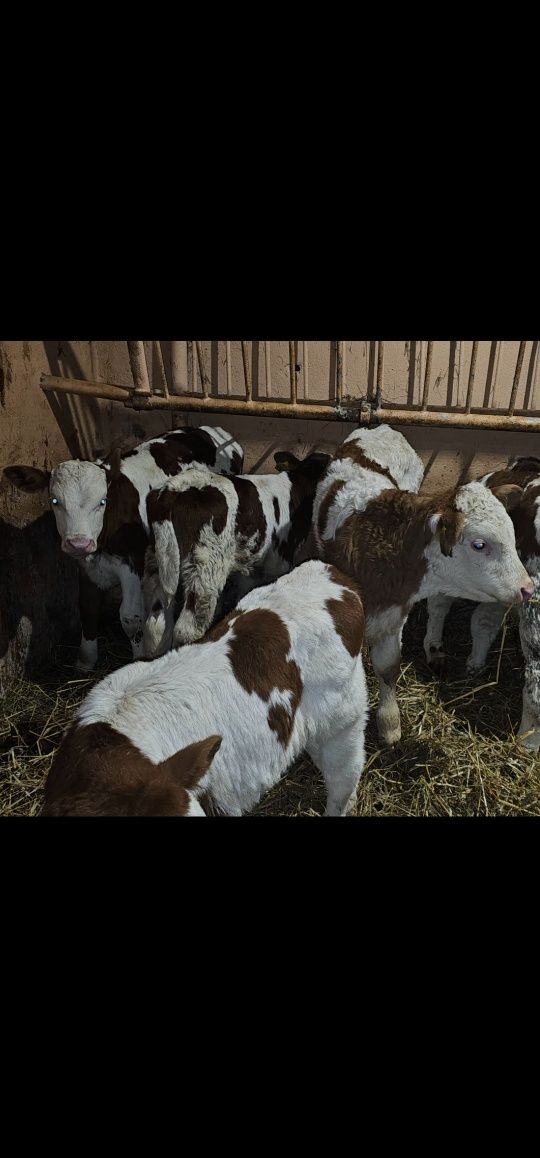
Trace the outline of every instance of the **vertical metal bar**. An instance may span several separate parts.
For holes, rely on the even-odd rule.
[[[266,396],[271,398],[271,379],[270,356],[269,342],[266,340],[264,344],[265,348],[265,366],[266,388]]]
[[[226,376],[227,380],[226,385],[226,391],[228,398],[231,394],[231,342],[226,340]]]
[[[308,345],[307,341],[303,341],[303,372],[304,394],[304,401],[309,397],[308,365]]]
[[[289,352],[290,374],[290,396],[292,405],[297,405],[297,375],[296,368],[295,345],[295,341],[289,341]]]
[[[209,389],[208,391],[209,380],[207,375],[202,345],[200,341],[195,342],[199,367],[203,397],[208,399],[209,395]]]
[[[89,341],[90,352],[91,368],[92,380],[99,382],[101,377],[98,346],[96,341]]]
[[[433,342],[428,340],[423,392],[422,403],[422,411],[427,409],[429,391],[431,368]]]
[[[515,404],[521,370],[523,362],[526,345],[526,342],[520,342],[516,366],[508,411],[508,416],[512,416],[514,414]]]
[[[133,378],[135,394],[150,394],[151,392],[143,342],[127,342],[130,365]]]
[[[343,341],[336,341],[336,348],[337,357],[336,368],[336,401],[338,405],[342,403],[343,387]]]
[[[471,360],[467,390],[465,413],[470,413],[471,409],[473,391],[478,347],[478,341],[473,341],[471,356]]]
[[[179,394],[186,391],[189,385],[187,369],[187,346],[185,341],[171,341],[171,348],[172,387],[174,394]]]
[[[381,405],[382,390],[383,384],[384,351],[384,342],[380,341],[378,343],[377,372],[376,397],[377,406]]]
[[[249,356],[247,348],[247,342],[242,341],[241,344],[244,370],[246,401],[252,401],[252,386],[249,363]]]
[[[162,387],[163,393],[166,398],[169,398],[169,394],[161,346],[160,341],[154,341],[153,347]]]

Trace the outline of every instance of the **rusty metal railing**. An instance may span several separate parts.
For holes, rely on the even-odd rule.
[[[160,341],[152,343],[159,384],[156,389],[150,384],[144,342],[127,342],[132,379],[132,386],[41,375],[41,387],[46,392],[70,393],[118,401],[136,410],[171,410],[248,414],[260,416],[349,421],[367,425],[382,421],[402,425],[443,426],[490,429],[540,431],[540,414],[529,412],[529,390],[527,385],[522,410],[516,414],[516,405],[527,342],[520,342],[507,409],[472,405],[479,343],[475,340],[472,345],[465,405],[445,407],[430,404],[431,375],[434,343],[428,340],[420,404],[393,405],[384,401],[384,341],[377,342],[376,390],[367,391],[366,397],[359,397],[346,388],[346,366],[347,344],[343,341],[334,342],[335,355],[334,396],[320,401],[309,400],[308,343],[289,340],[288,345],[290,398],[274,398],[272,394],[270,342],[264,341],[264,354],[266,397],[253,399],[254,354],[250,363],[249,342],[241,341],[244,388],[244,398],[232,397],[233,379],[231,342],[225,342],[226,394],[211,394],[212,384],[207,372],[203,345],[200,341],[171,343],[171,378],[169,390]],[[298,401],[298,380],[301,371],[304,398]],[[94,350],[92,357],[92,370],[99,365]],[[197,392],[197,366],[202,392]],[[193,383],[191,390],[186,386],[191,375]],[[531,378],[533,351],[529,373]]]

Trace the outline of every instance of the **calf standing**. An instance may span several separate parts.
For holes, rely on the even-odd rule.
[[[98,652],[97,641],[101,593],[119,583],[122,591],[120,618],[124,630],[131,642],[134,657],[141,656],[144,619],[142,580],[148,536],[146,498],[150,489],[194,464],[219,473],[242,472],[243,450],[222,427],[180,428],[152,439],[123,454],[118,450],[106,458],[95,463],[71,460],[60,464],[50,472],[31,467],[13,466],[5,468],[4,475],[19,489],[29,492],[48,488],[63,551],[78,561],[82,636],[76,668],[88,672],[96,666]]]
[[[522,715],[518,733],[523,746],[536,752],[540,745],[540,458],[519,458],[506,469],[487,474],[479,481],[495,494],[500,494],[500,489],[518,486],[524,488],[510,514],[514,526],[517,550],[533,581],[535,598],[519,606],[520,639],[525,662],[525,678],[523,692]],[[507,610],[504,603],[481,604],[477,606],[471,618],[472,648],[466,664],[468,672],[473,673],[485,665],[488,652],[498,633]],[[439,594],[428,600],[428,621],[424,645],[427,662],[438,673],[446,662],[442,640],[444,624],[453,601],[452,597]]]
[[[58,751],[46,784],[44,815],[239,815],[252,809],[264,793],[277,783],[303,750],[307,751],[325,779],[327,794],[326,815],[343,815],[353,802],[364,763],[364,738],[368,701],[361,651],[365,622],[356,583],[320,561],[309,561],[270,585],[253,591],[199,643],[174,651],[152,662],[131,664],[111,674],[91,690]]]
[[[311,534],[313,501],[317,484],[330,459],[327,454],[313,453],[301,461],[286,452],[279,452],[275,457],[280,474],[217,479],[205,471],[192,470],[167,482],[159,491],[151,491],[147,501],[148,520],[151,530],[151,548],[148,553],[144,581],[144,589],[147,617],[144,635],[145,655],[155,656],[169,649],[201,638],[213,621],[219,599],[231,573],[247,575],[262,567],[266,578],[273,578],[288,571],[305,557]],[[177,600],[182,609],[175,622],[175,604]]]
[[[520,603],[531,596],[534,586],[516,552],[513,524],[502,504],[511,505],[522,493],[518,486],[495,488],[493,493],[476,481],[427,498],[397,489],[407,475],[419,478],[410,465],[410,448],[404,453],[403,466],[394,431],[384,426],[375,430],[355,432],[338,451],[319,487],[313,509],[317,535],[325,559],[358,581],[366,614],[366,636],[381,690],[377,719],[380,738],[389,745],[400,739],[400,719],[395,689],[400,663],[402,628],[414,603],[437,593],[484,601]],[[360,447],[343,460],[343,451],[352,440]],[[370,435],[375,449],[371,455]]]

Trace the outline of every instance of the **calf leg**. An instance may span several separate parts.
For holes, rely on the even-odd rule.
[[[485,666],[488,652],[500,629],[507,609],[503,603],[479,603],[476,608],[471,618],[472,649],[466,663],[467,671],[472,673]]]
[[[401,736],[400,714],[396,696],[396,683],[400,669],[401,647],[401,628],[400,630],[377,641],[371,645],[371,660],[379,682],[380,699],[376,717],[379,736],[382,742],[388,745],[392,745],[400,740]]]
[[[145,622],[143,636],[143,646],[145,658],[154,658],[166,653],[172,646],[172,636],[174,624],[174,601],[164,591],[160,581],[159,572],[154,552],[149,546],[146,555],[143,582],[143,596],[145,611]]]
[[[78,672],[89,672],[95,668],[98,657],[98,647],[97,638],[99,618],[101,603],[101,592],[97,585],[90,580],[84,571],[79,570],[79,606],[82,632],[81,641],[75,667]]]
[[[439,594],[427,599],[428,619],[426,632],[423,645],[427,663],[437,674],[441,672],[446,658],[443,646],[443,631],[446,618],[454,598]]]
[[[173,635],[173,646],[175,647],[194,642],[201,638],[211,626],[220,594],[220,589],[216,586],[211,586],[202,587],[198,582],[191,584],[185,583],[185,593],[184,606],[174,626]]]
[[[358,784],[363,770],[365,759],[365,719],[363,713],[361,718],[356,720],[342,731],[319,746],[308,747],[307,751],[324,777],[327,793],[326,816],[343,816],[354,809]]]
[[[144,616],[144,607],[141,577],[130,569],[126,564],[120,571],[120,580],[122,591],[122,601],[120,607],[120,620],[124,631],[131,643],[133,658],[137,659],[144,655],[143,640]]]

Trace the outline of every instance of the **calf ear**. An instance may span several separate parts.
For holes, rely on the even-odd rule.
[[[192,789],[208,770],[214,757],[221,745],[223,737],[217,735],[213,735],[199,742],[194,743],[182,749],[161,764],[161,769],[172,775],[181,788]]]
[[[293,469],[299,465],[299,460],[292,452],[286,451],[288,452],[276,452],[274,455],[274,460],[277,471],[283,472],[284,471],[288,471]]]
[[[4,468],[3,475],[18,489],[27,493],[33,493],[45,489],[49,484],[51,472],[28,466],[15,465]]]
[[[523,489],[515,484],[507,484],[493,488],[492,493],[503,505],[507,511],[513,510],[518,504],[523,496]]]
[[[453,508],[448,510],[436,513],[429,518],[429,524],[430,530],[438,535],[442,554],[447,557],[452,557],[453,548],[460,539],[465,521],[464,515]]]

